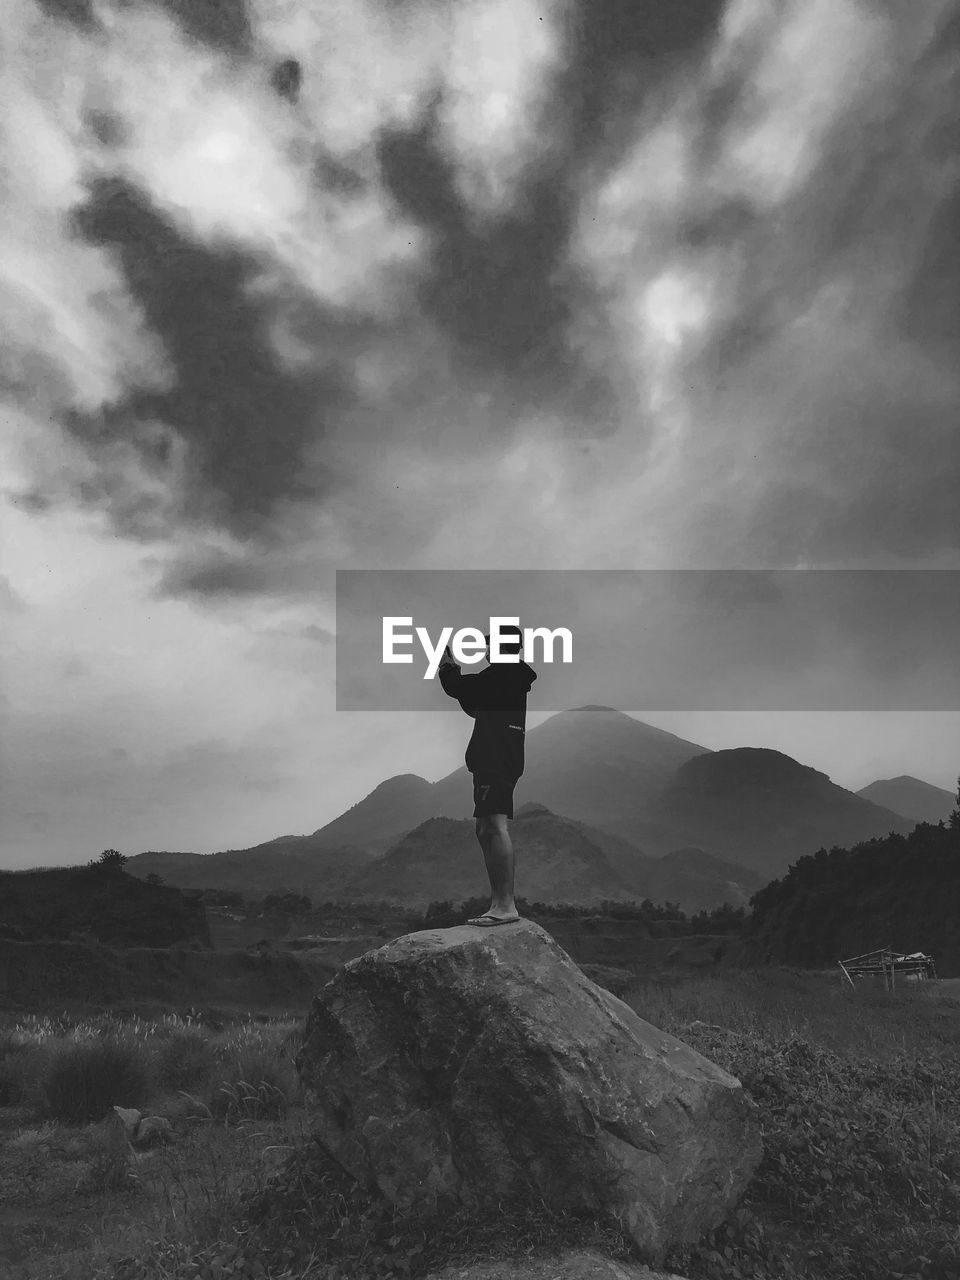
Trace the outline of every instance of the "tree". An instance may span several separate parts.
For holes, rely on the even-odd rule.
[[[145,880],[148,883],[159,886],[164,885],[166,881],[156,873],[152,872],[146,875]]]
[[[128,860],[127,857],[115,849],[106,849],[101,854],[98,860],[91,860],[88,865],[94,867],[102,868],[109,871],[113,871],[117,872],[121,871]]]
[[[957,794],[957,806],[950,815],[949,824],[952,829],[960,829],[960,777],[958,777]]]

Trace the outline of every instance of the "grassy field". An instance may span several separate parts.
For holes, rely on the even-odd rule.
[[[293,1062],[304,1011],[279,1011],[267,1020],[210,1021],[195,1015],[63,1017],[10,1015],[0,1020],[0,1274],[11,1280],[214,1280],[243,1276],[265,1280],[362,1280],[390,1276],[418,1277],[445,1264],[550,1252],[564,1245],[588,1245],[627,1261],[636,1255],[615,1227],[554,1212],[541,1202],[423,1227],[372,1201],[313,1144]],[[685,976],[667,971],[634,981],[624,997],[639,1015],[680,1037],[738,1076],[761,1110],[766,1155],[731,1219],[695,1247],[675,1251],[666,1266],[693,1279],[960,1280],[960,1008],[953,982],[884,991],[842,989],[836,976],[773,969]],[[132,1151],[111,1108],[114,1104],[171,1117],[176,1141],[145,1153]]]

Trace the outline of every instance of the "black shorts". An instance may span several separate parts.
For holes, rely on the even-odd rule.
[[[518,778],[500,777],[491,774],[473,773],[475,809],[474,818],[501,814],[512,820],[514,815],[513,794]]]

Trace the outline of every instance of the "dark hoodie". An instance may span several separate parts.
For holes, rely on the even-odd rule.
[[[524,744],[527,693],[538,676],[529,665],[521,661],[517,663],[494,663],[474,675],[464,675],[456,664],[442,666],[438,676],[445,693],[458,700],[463,710],[475,719],[474,729],[465,754],[466,767],[471,773],[518,779],[524,771]]]

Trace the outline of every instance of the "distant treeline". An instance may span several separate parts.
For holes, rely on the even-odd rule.
[[[800,858],[782,879],[771,882],[751,897],[752,914],[744,928],[744,957],[747,963],[826,967],[843,959],[888,945],[905,954],[920,950],[934,957],[939,977],[960,976],[960,827],[920,823],[910,835],[893,834],[858,844],[849,850],[836,847]]]
[[[547,916],[557,918],[602,917],[640,921],[646,923],[668,921],[684,927],[683,932],[713,934],[741,932],[745,924],[746,912],[743,907],[735,908],[726,903],[710,912],[701,911],[689,917],[674,903],[657,904],[646,898],[639,903],[604,900],[597,904],[543,903],[516,896],[517,910],[521,916]],[[450,900],[429,903],[423,918],[424,927],[447,927],[462,923],[465,918],[483,913],[489,905],[489,896],[469,899],[457,905]]]
[[[235,891],[208,888],[203,890],[185,890],[186,896],[196,898],[205,905],[248,913],[280,913],[295,914],[313,912],[322,916],[354,916],[372,920],[403,915],[413,927],[449,927],[486,910],[490,899],[473,898],[457,903],[451,900],[431,902],[424,911],[401,907],[391,902],[358,903],[331,900],[312,902],[308,895],[291,892],[273,892],[257,900]],[[737,933],[743,929],[748,914],[745,908],[724,904],[709,912],[702,910],[689,917],[675,902],[656,903],[647,898],[638,903],[604,900],[597,904],[545,903],[516,897],[519,914],[569,918],[601,915],[610,918],[639,920],[645,922],[668,921],[687,926],[684,932],[711,934]]]

